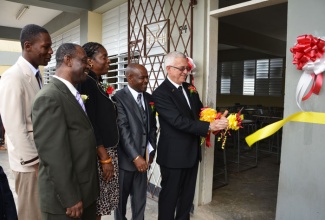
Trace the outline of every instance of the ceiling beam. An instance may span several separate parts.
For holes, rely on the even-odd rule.
[[[222,17],[231,15],[244,12],[253,10],[261,8],[279,4],[287,2],[289,0],[251,0],[242,3],[236,4],[222,8],[216,10],[210,11],[210,16],[217,17]]]
[[[46,24],[43,27],[48,30],[48,31],[51,35],[51,36],[55,33],[56,33],[54,36],[61,33],[57,33],[58,31],[65,32],[63,31],[67,31],[71,28],[78,25],[78,21],[80,18],[80,16],[76,14],[72,13],[63,12]]]
[[[14,28],[10,27],[0,26],[0,39],[5,40],[13,40],[15,41],[19,40],[20,36],[21,29],[19,28]]]

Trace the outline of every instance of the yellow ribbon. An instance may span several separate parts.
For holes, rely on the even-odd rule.
[[[258,130],[245,138],[246,142],[251,147],[254,143],[270,136],[279,130],[283,125],[289,121],[298,122],[312,123],[319,124],[325,124],[325,113],[313,112],[297,112],[281,120],[266,126]]]

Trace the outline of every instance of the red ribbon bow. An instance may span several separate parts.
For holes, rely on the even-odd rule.
[[[297,37],[297,44],[292,48],[290,50],[293,54],[293,62],[297,67],[297,69],[302,70],[303,67],[310,61],[315,62],[316,60],[317,59],[322,57],[325,51],[325,41],[319,38],[317,38],[311,35],[302,35]],[[311,73],[312,77],[313,83],[310,90],[302,99],[302,101],[304,101],[308,99],[313,93],[317,95],[318,95],[322,86],[323,78],[323,74],[321,73],[317,75],[315,73]]]
[[[297,37],[297,44],[292,48],[290,50],[293,54],[293,62],[297,67],[297,69],[302,70],[303,66],[310,60],[314,62],[316,59],[322,57],[325,51],[324,49],[325,45],[325,41],[321,39],[314,37],[311,35],[302,35]]]

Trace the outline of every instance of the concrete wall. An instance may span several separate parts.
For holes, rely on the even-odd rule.
[[[16,62],[18,58],[21,54],[21,47],[20,42],[16,41],[0,40],[0,75],[2,75],[2,73],[10,67]]]
[[[276,216],[276,220],[318,220],[325,219],[325,186],[324,188],[325,177],[324,173],[325,167],[324,157],[325,151],[323,136],[325,132],[325,125],[290,122],[284,126],[283,133],[282,150]],[[296,37],[303,34],[312,34],[318,37],[325,37],[325,31],[324,25],[325,15],[324,11],[325,5],[325,0],[314,0],[310,1],[300,0],[288,0],[288,24],[287,49],[286,80],[284,106],[284,115],[285,117],[299,111],[295,101],[295,90],[302,71],[296,69],[292,62],[292,55],[289,50],[296,42]],[[325,94],[324,86],[318,96],[314,95],[304,103],[307,108],[317,112],[325,112],[325,105],[324,100]]]

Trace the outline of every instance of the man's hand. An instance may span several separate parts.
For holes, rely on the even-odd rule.
[[[153,153],[152,152],[149,156],[148,166],[149,164],[149,167],[152,163],[154,159],[155,154]]]
[[[145,160],[142,156],[139,156],[133,161],[136,167],[139,172],[146,172],[148,168],[148,166]]]
[[[210,128],[212,132],[213,132],[225,129],[228,127],[228,119],[226,117],[228,113],[227,109],[220,118],[221,119],[217,119],[210,123]]]
[[[35,173],[37,179],[38,178],[39,164],[39,163],[35,164],[31,166],[35,169]]]
[[[83,206],[82,201],[79,201],[77,204],[71,207],[66,209],[66,215],[70,217],[71,218],[81,218],[83,211]]]

